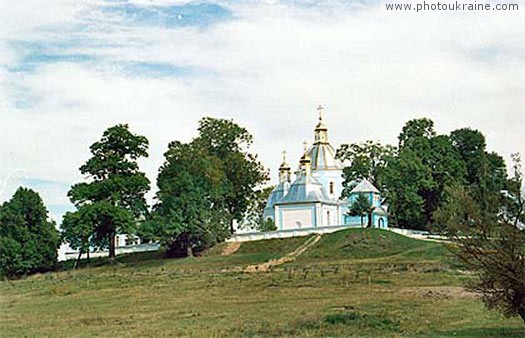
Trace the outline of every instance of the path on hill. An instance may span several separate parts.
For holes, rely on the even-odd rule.
[[[241,242],[229,242],[225,247],[222,252],[221,255],[224,256],[228,256],[234,253],[240,248],[241,244]]]
[[[242,270],[245,272],[257,272],[263,271],[261,272],[267,271],[271,268],[282,264],[296,260],[296,258],[302,254],[315,244],[321,239],[322,235],[321,234],[317,234],[308,240],[293,251],[280,258],[276,259],[272,259],[266,262],[259,264],[248,266]]]

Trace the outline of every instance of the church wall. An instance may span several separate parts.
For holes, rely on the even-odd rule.
[[[316,213],[316,209],[314,204],[307,204],[303,206],[289,206],[283,205],[279,206],[279,230],[285,230],[307,228],[315,227]]]
[[[337,200],[340,198],[342,192],[343,186],[342,170],[323,170],[321,171],[313,171],[312,174],[323,186],[330,196]],[[330,194],[330,182],[333,182],[334,189],[333,194]]]
[[[386,215],[381,215],[373,214],[373,226],[379,228],[388,228],[388,217],[384,216]]]
[[[324,204],[321,208],[321,217],[318,221],[317,226],[328,226],[341,225],[338,215],[338,210],[337,206],[325,205]]]

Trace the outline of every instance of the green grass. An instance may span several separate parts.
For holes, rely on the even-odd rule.
[[[285,336],[301,337],[348,336],[371,337],[525,337],[525,328],[521,320],[504,318],[497,313],[486,310],[478,298],[463,291],[461,285],[467,277],[449,265],[446,250],[441,244],[410,239],[386,231],[354,229],[327,235],[295,261],[277,267],[269,272],[251,273],[236,272],[232,269],[262,262],[289,253],[305,242],[307,238],[284,239],[243,243],[238,251],[230,256],[221,256],[224,244],[205,253],[202,257],[183,259],[160,259],[158,254],[150,253],[121,256],[117,265],[104,265],[104,260],[96,261],[98,266],[32,276],[26,279],[0,282],[0,337],[141,337],[145,336],[250,337]]]

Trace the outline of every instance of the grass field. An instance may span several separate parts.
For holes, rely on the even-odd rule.
[[[221,244],[198,258],[164,260],[156,252],[119,257],[119,265],[103,265],[103,260],[98,262],[99,266],[39,275],[16,281],[0,282],[0,337],[37,337],[42,336],[65,337],[164,337],[168,336],[227,337],[243,336],[252,337],[280,336],[316,337],[320,336],[401,337],[525,337],[525,328],[521,320],[504,318],[497,313],[486,310],[477,295],[465,292],[461,286],[469,276],[456,270],[442,244],[411,239],[387,231],[354,229],[326,235],[295,260],[272,268],[265,272],[248,273],[241,271],[243,267],[279,258],[307,242],[311,237],[243,243],[238,250],[228,256],[220,255],[226,244]]]

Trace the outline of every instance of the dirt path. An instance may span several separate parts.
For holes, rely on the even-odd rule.
[[[273,259],[263,263],[254,265],[250,265],[243,269],[244,272],[254,272],[263,271],[261,272],[267,271],[271,268],[282,264],[296,260],[296,258],[302,254],[315,244],[320,240],[322,235],[316,234],[315,236],[308,240],[293,251],[278,259]]]
[[[396,291],[404,295],[411,295],[415,297],[428,298],[438,299],[461,298],[478,298],[481,296],[479,294],[469,291],[462,287],[454,286],[428,286],[426,287],[404,287]]]
[[[226,247],[223,250],[221,254],[221,256],[228,256],[234,253],[240,248],[241,244],[241,242],[230,242],[232,243],[227,243]]]

